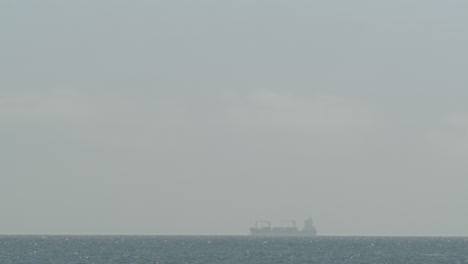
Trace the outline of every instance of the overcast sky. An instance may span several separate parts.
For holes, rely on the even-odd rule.
[[[311,215],[321,235],[468,235],[468,102],[468,2],[455,0],[331,1],[216,0],[138,1],[14,1],[0,0],[0,233],[83,234],[248,234],[248,229],[256,220],[271,219],[277,226],[282,219],[303,219]]]

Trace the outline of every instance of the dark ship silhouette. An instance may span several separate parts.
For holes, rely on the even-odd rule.
[[[256,221],[255,227],[250,228],[250,234],[253,236],[314,236],[318,233],[314,225],[311,217],[310,217],[304,221],[304,227],[301,231],[297,228],[295,220],[282,220],[282,222],[287,222],[292,224],[291,226],[273,227],[271,225],[271,221]],[[259,227],[259,223],[264,224]]]

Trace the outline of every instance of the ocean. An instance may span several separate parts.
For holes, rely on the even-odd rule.
[[[468,263],[468,238],[454,237],[329,237],[295,238],[257,238],[245,236],[0,236],[0,264],[7,264],[13,263],[18,264],[63,264],[74,263],[78,264],[99,263],[151,263],[170,264],[197,263],[202,264],[217,263],[234,264],[250,263],[254,264],[291,263],[370,263],[375,264],[382,263],[393,264]]]

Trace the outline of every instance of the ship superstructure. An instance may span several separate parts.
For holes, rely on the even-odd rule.
[[[286,223],[279,227],[272,227],[271,221],[257,221],[254,227],[250,228],[250,234],[253,236],[314,236],[318,233],[313,223],[311,216],[304,221],[304,226],[302,230],[299,230],[297,226],[295,220],[282,220],[281,223]]]

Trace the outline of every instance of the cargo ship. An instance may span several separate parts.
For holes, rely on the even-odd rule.
[[[290,223],[285,226],[277,227],[271,227],[271,221],[256,221],[255,226],[250,229],[250,235],[255,236],[314,236],[318,233],[314,225],[311,216],[304,221],[304,226],[302,230],[299,230],[297,226],[295,220],[282,220],[282,222]]]

